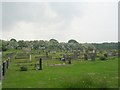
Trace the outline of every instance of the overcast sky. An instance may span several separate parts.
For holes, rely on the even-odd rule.
[[[23,39],[24,40],[49,40],[52,38],[56,39],[61,42],[66,42],[70,39],[74,39],[78,41],[79,42],[111,42],[118,41],[118,10],[117,3],[115,2],[65,2],[18,2],[6,2],[2,3],[2,31],[2,38],[6,40],[10,40],[12,38],[19,40]]]

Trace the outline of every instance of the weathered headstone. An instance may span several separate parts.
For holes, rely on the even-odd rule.
[[[7,60],[6,63],[6,67],[8,70],[9,66],[9,60]]]
[[[78,58],[79,55],[80,57],[80,52],[78,51],[74,51],[73,55],[74,59]]]
[[[5,61],[5,71],[7,68],[7,61]]]
[[[84,59],[87,60],[88,60],[88,55],[86,54],[84,54]]]
[[[91,56],[91,60],[95,61],[95,53],[92,53]]]
[[[93,50],[91,57],[92,60],[95,61],[96,55],[96,50]]]
[[[63,54],[64,61],[66,61],[67,57],[67,55],[65,54]]]
[[[48,52],[46,52],[46,58],[48,58]]]
[[[31,53],[30,55],[30,62],[31,60]]]

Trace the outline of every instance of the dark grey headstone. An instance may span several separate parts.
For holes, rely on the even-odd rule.
[[[39,64],[39,70],[42,70],[42,59],[40,57]]]
[[[6,71],[6,67],[5,64],[7,63],[3,62],[2,73],[3,77],[4,76]]]
[[[88,60],[88,55],[86,54],[84,54],[84,59],[87,60]]]
[[[9,60],[7,60],[6,63],[6,67],[8,70],[9,66]]]

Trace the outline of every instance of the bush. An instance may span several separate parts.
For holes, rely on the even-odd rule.
[[[107,57],[103,56],[98,57],[101,59],[99,60],[106,60],[106,58]]]
[[[22,66],[21,68],[20,66],[20,71],[27,71],[28,70],[26,66]]]
[[[103,55],[107,58],[109,56],[106,54]]]

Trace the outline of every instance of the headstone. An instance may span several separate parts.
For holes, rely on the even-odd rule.
[[[93,50],[91,57],[92,60],[95,61],[96,55],[96,50]]]
[[[64,61],[66,61],[67,55],[65,54],[63,54]]]
[[[87,60],[88,60],[88,55],[86,54],[84,54],[84,59]]]
[[[112,52],[110,52],[109,51],[108,56],[112,56]]]
[[[65,58],[61,58],[61,61],[65,61]]]
[[[83,53],[85,53],[85,49],[83,49]]]
[[[42,70],[42,59],[40,57],[39,64],[39,70]]]
[[[3,62],[2,73],[3,77],[5,74],[5,70],[6,72],[5,66],[5,62]]]
[[[46,52],[46,58],[48,58],[48,52]]]
[[[5,71],[7,68],[7,61],[5,61]]]
[[[75,60],[78,56],[76,51],[74,51],[73,55],[74,53],[74,58]]]
[[[95,53],[92,53],[91,56],[91,60],[95,61]]]
[[[7,60],[6,63],[6,67],[8,70],[9,66],[9,60]]]
[[[30,62],[31,60],[31,54],[30,56]]]
[[[68,64],[71,64],[71,60],[68,60]]]

